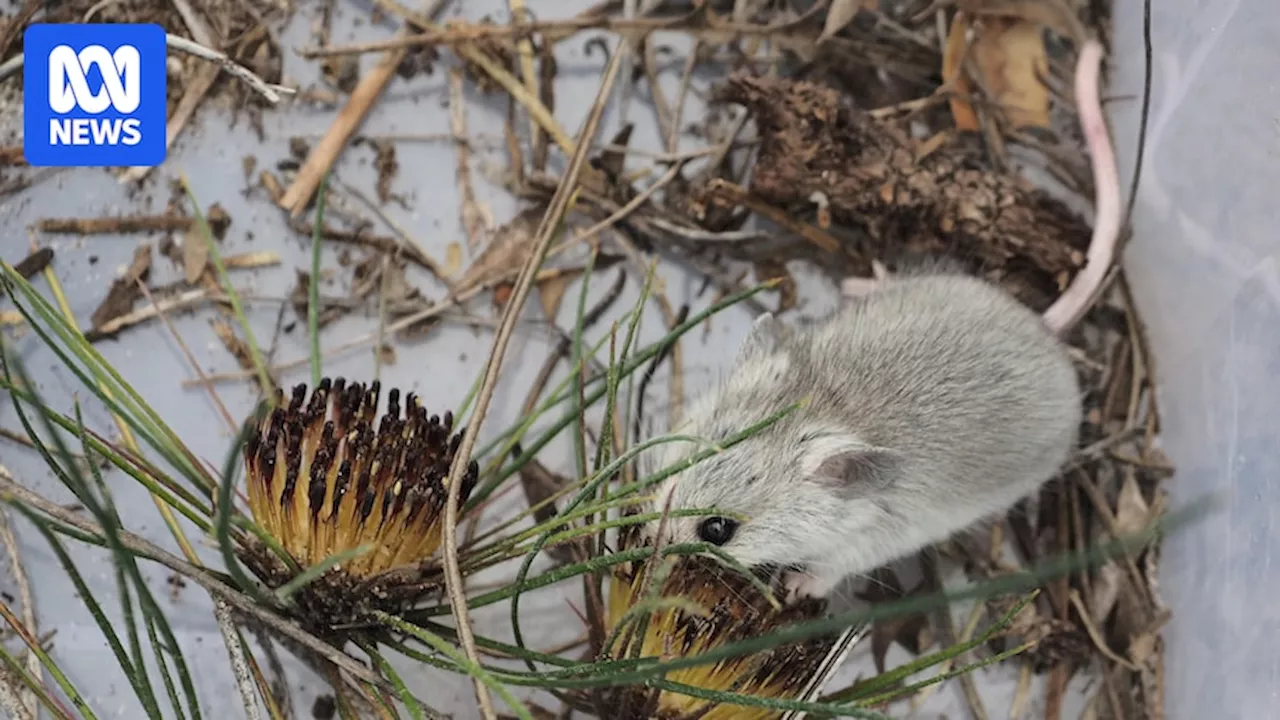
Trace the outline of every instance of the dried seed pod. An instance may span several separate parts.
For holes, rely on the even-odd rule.
[[[630,657],[639,646],[639,655],[668,658],[694,656],[722,646],[773,632],[784,626],[819,617],[825,612],[826,601],[809,599],[776,609],[751,580],[705,556],[675,557],[667,573],[655,576],[661,598],[683,598],[699,608],[663,606],[648,614],[647,625],[626,614],[646,597],[645,561],[614,566],[606,611],[607,630],[618,638],[606,652],[613,658]],[[667,680],[706,689],[774,698],[799,699],[837,642],[836,634],[779,646],[756,654],[673,671],[664,676]],[[605,701],[627,720],[671,720],[694,717],[704,720],[773,720],[784,715],[781,711],[725,705],[673,692],[638,688],[619,691]],[[636,533],[625,533],[621,543],[624,548],[640,546]],[[625,617],[627,625],[618,630]]]
[[[432,557],[443,541],[443,509],[448,496],[446,480],[463,434],[453,434],[453,414],[429,416],[413,392],[405,395],[402,415],[400,390],[389,390],[382,416],[377,413],[381,387],[324,378],[308,397],[307,385],[297,385],[288,400],[278,391],[275,407],[248,438],[245,448],[249,505],[255,520],[305,569],[341,553],[368,545],[370,550],[330,570],[312,595],[361,591],[376,601],[404,597],[394,586],[397,582],[422,583],[411,571]],[[248,561],[272,585],[280,582],[280,570],[257,551]],[[311,603],[341,608],[346,616],[365,598],[311,598]],[[467,499],[476,482],[479,468],[473,460],[462,478],[461,499]]]

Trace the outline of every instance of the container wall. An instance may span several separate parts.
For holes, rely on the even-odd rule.
[[[1280,5],[1273,0],[1160,0],[1152,2],[1153,85],[1146,154],[1134,220],[1136,237],[1125,258],[1156,355],[1165,448],[1179,470],[1171,486],[1175,507],[1209,493],[1223,493],[1223,507],[1213,515],[1167,541],[1161,569],[1162,594],[1175,613],[1167,632],[1167,711],[1175,719],[1275,717],[1280,693],[1280,491],[1280,382],[1280,142]],[[1116,0],[1110,110],[1126,188],[1134,164],[1143,78],[1142,0]]]

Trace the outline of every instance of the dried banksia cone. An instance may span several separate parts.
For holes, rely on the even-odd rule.
[[[608,653],[613,658],[631,657],[639,645],[639,656],[671,658],[694,656],[722,646],[765,635],[791,624],[820,617],[825,610],[825,601],[809,599],[776,609],[751,580],[705,556],[678,557],[664,580],[659,572],[655,582],[662,582],[658,594],[663,598],[680,597],[701,608],[701,614],[689,608],[663,606],[649,613],[647,626],[631,618]],[[780,646],[751,655],[721,660],[711,664],[675,670],[665,675],[664,679],[705,689],[773,698],[801,699],[839,639],[834,634]],[[781,711],[726,705],[669,691],[638,689],[624,691],[607,700],[625,720],[695,718],[702,720],[771,720],[784,716]],[[614,567],[606,611],[607,633],[613,633],[626,614],[646,597],[645,561],[621,564]],[[638,546],[633,532],[622,543],[625,548]]]
[[[462,432],[452,435],[453,415],[429,416],[414,393],[407,393],[402,417],[399,390],[388,390],[385,413],[376,415],[381,385],[376,381],[368,386],[325,378],[307,398],[307,385],[296,385],[287,404],[279,391],[276,406],[249,437],[245,447],[249,505],[254,518],[303,568],[366,545],[370,550],[333,568],[326,578],[331,589],[339,586],[354,587],[394,571],[414,568],[430,558],[442,544],[448,473],[462,439]],[[478,469],[473,460],[462,479],[461,500],[468,497],[476,482]]]

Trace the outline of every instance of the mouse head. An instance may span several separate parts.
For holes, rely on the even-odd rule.
[[[755,434],[665,479],[657,488],[654,511],[717,510],[713,515],[669,516],[665,524],[666,543],[708,542],[719,546],[744,565],[791,565],[822,561],[826,546],[838,549],[860,523],[872,523],[881,511],[873,499],[894,481],[901,467],[894,452],[871,446],[827,421],[814,402],[797,410]],[[766,315],[754,325],[729,374],[717,391],[697,401],[676,433],[695,436],[720,447],[745,430],[821,388],[805,387],[804,375],[783,348],[784,332]],[[712,447],[688,442],[673,442],[660,446],[658,469],[668,468]],[[652,522],[645,530],[652,536],[658,525]]]

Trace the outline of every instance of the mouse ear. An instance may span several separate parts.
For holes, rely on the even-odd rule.
[[[806,476],[831,488],[841,499],[854,499],[872,494],[892,484],[899,471],[901,459],[897,453],[888,449],[875,447],[861,442],[854,436],[833,434],[812,436],[807,442],[801,465]]]
[[[748,359],[764,356],[770,354],[776,350],[785,333],[785,329],[772,313],[766,312],[758,316],[753,323],[739,350],[737,361],[741,362]]]

